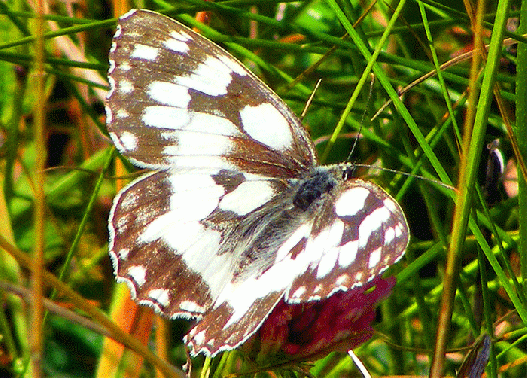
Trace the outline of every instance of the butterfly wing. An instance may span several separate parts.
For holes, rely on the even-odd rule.
[[[213,307],[185,338],[193,354],[204,352],[210,355],[237,347],[257,331],[279,300],[284,299],[290,303],[297,303],[323,299],[339,291],[346,291],[364,285],[380,275],[392,264],[398,261],[404,253],[408,242],[408,231],[405,218],[399,206],[390,196],[379,187],[371,183],[356,179],[342,180],[342,166],[318,168],[320,178],[299,180],[279,193],[263,208],[250,213],[240,221],[239,227],[233,231],[239,236],[250,230],[251,237],[245,244],[234,246],[233,251],[239,248],[244,266],[235,266],[235,275],[217,297]],[[306,197],[301,201],[295,200],[300,195]],[[313,191],[320,191],[320,195],[313,196]]]
[[[325,201],[315,218],[314,225],[301,253],[312,257],[307,270],[297,277],[285,298],[292,303],[323,299],[338,291],[345,291],[361,286],[377,277],[403,256],[409,241],[408,226],[402,209],[386,192],[376,185],[359,179],[341,181],[334,191],[332,199]]]
[[[156,169],[180,167],[241,169],[245,171],[277,177],[294,177],[315,163],[315,153],[311,140],[297,118],[271,90],[227,52],[183,25],[165,16],[145,10],[134,10],[120,18],[109,56],[110,66],[109,73],[110,91],[107,102],[107,123],[110,134],[117,148],[139,166]]]
[[[188,269],[183,256],[184,250],[177,251],[171,246],[167,236],[174,233],[179,234],[182,229],[196,226],[195,220],[191,218],[184,224],[181,219],[175,219],[175,223],[162,224],[174,211],[171,207],[171,197],[173,193],[168,173],[163,170],[144,176],[133,182],[119,193],[115,200],[110,216],[110,254],[118,282],[126,282],[130,288],[132,295],[139,303],[149,305],[171,317],[200,317],[212,302],[208,288],[198,273]],[[200,247],[206,251],[217,246],[217,242],[202,229],[202,234],[209,237],[202,240]],[[183,195],[194,188],[180,188],[179,194]],[[200,188],[199,192],[203,195],[209,194],[207,188]]]
[[[233,236],[227,239],[234,243],[229,248],[229,254],[241,256],[236,260],[240,263],[233,267],[234,276],[223,288],[216,298],[213,307],[189,333],[185,339],[190,347],[191,354],[195,355],[201,352],[212,356],[222,351],[235,348],[244,342],[257,331],[297,276],[306,270],[310,261],[305,255],[294,254],[302,247],[304,241],[310,233],[312,222],[309,211],[302,210],[293,205],[291,192],[292,187],[285,187],[264,206],[251,212],[239,219],[237,226],[229,225]]]
[[[243,247],[236,247],[228,230],[231,223],[244,222],[246,215],[265,204],[284,188],[282,182],[249,174],[190,170],[181,169],[176,171],[159,171],[143,176],[122,190],[116,198],[110,216],[110,254],[118,280],[126,282],[130,287],[133,295],[140,303],[149,305],[169,317],[200,317],[210,308],[225,286],[231,282]],[[247,201],[247,195],[251,195],[252,201]]]

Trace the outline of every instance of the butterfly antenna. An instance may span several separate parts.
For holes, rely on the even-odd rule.
[[[302,121],[305,115],[306,115],[307,111],[313,100],[315,94],[318,89],[322,79],[319,79],[315,85],[315,86],[310,96],[307,101],[305,106],[300,116],[300,118]]]
[[[348,353],[352,359],[356,366],[362,374],[364,378],[372,378],[370,374],[367,370],[362,362],[355,354],[352,350],[348,350]]]
[[[367,111],[367,107],[365,107],[363,114],[361,118],[360,127],[357,134],[352,147],[346,161],[351,161],[351,157],[353,154],[358,142],[359,137],[360,137],[364,122],[366,118]],[[371,79],[370,87],[366,103],[368,103],[372,97],[373,90],[375,78],[376,77],[372,74],[370,75]]]
[[[421,175],[417,175],[388,168],[378,166],[374,166],[366,164],[354,164],[354,167],[358,167],[371,169],[375,169],[389,172],[402,175],[408,177],[410,177],[420,179],[437,184],[447,189],[457,192],[457,190],[454,186],[446,184],[440,181],[422,176]]]

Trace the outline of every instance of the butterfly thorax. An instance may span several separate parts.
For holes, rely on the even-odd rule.
[[[337,180],[330,173],[327,169],[316,168],[306,179],[302,179],[293,199],[293,204],[297,207],[304,211],[308,210],[311,205],[318,200],[325,194],[329,193],[337,184]]]
[[[298,187],[294,196],[293,203],[295,206],[303,210],[308,210],[311,205],[315,203],[325,195],[331,193],[334,188],[338,185],[339,181],[346,180],[351,178],[354,170],[354,165],[350,164],[337,164],[335,165],[314,167],[311,171],[298,181]]]

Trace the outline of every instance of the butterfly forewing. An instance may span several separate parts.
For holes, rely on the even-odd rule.
[[[149,11],[131,11],[120,19],[109,57],[110,63],[109,78],[111,89],[108,101],[108,128],[116,146],[140,166],[153,168],[194,167],[242,168],[246,171],[275,176],[293,177],[315,163],[315,155],[311,141],[295,116],[270,89],[225,51],[181,24],[169,18]],[[256,153],[260,158],[254,159]]]
[[[121,191],[114,201],[110,216],[110,254],[118,280],[128,283],[135,299],[170,317],[192,318],[200,320],[185,338],[193,354],[203,353],[210,355],[237,347],[256,332],[280,300],[295,303],[324,299],[337,291],[346,291],[369,282],[401,258],[408,242],[408,228],[400,206],[379,187],[365,181],[348,178],[349,165],[318,167],[313,144],[295,115],[271,90],[227,52],[179,23],[151,11],[131,11],[120,19],[110,53],[109,79],[111,88],[107,102],[107,125],[117,149],[139,166],[156,170],[136,180]]]

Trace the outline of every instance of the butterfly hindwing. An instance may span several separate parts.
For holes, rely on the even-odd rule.
[[[185,218],[186,209],[174,207],[174,194],[170,173],[162,171],[141,177],[122,190],[114,202],[110,217],[110,254],[118,280],[126,282],[131,289],[133,297],[143,304],[148,304],[171,317],[183,316],[188,317],[201,316],[206,308],[212,304],[212,297],[209,288],[204,279],[202,273],[190,269],[182,254],[183,250],[199,247],[190,241],[188,246],[181,245],[187,238],[182,239],[179,245],[173,246],[174,239],[170,236],[179,236],[182,232],[193,233],[196,238],[195,243],[201,242],[200,246],[205,254],[207,250],[217,250],[219,241],[213,232],[209,232],[199,224],[199,220],[194,217]],[[199,189],[192,186],[193,180],[189,186],[181,185],[178,192],[182,198],[186,194],[198,192],[206,196],[214,192],[215,186]],[[215,256],[212,252],[207,261],[213,261]],[[226,282],[230,277],[222,277]],[[197,253],[196,258],[203,255]]]
[[[294,303],[323,299],[338,291],[346,291],[363,285],[381,274],[390,266],[395,263],[403,256],[409,241],[408,227],[400,206],[381,188],[366,181],[356,179],[339,182],[339,187],[334,190],[334,198],[330,201],[326,201],[324,206],[315,217],[315,224],[302,253],[316,257],[305,272],[296,278],[287,295],[287,301]]]
[[[151,305],[169,317],[186,317],[199,316],[216,302],[222,291],[246,269],[252,269],[246,264],[240,267],[240,261],[250,238],[240,239],[232,231],[234,223],[243,232],[255,231],[264,224],[259,221],[275,211],[274,206],[266,209],[265,205],[285,189],[281,181],[246,173],[224,171],[179,169],[175,171],[160,171],[144,176],[133,182],[116,197],[110,218],[110,252],[117,277],[129,284],[135,297],[143,303]],[[258,264],[268,267],[273,261],[263,262],[261,256]],[[155,294],[163,294],[163,302],[155,298]],[[256,236],[253,243],[259,242]],[[253,200],[247,201],[248,195]]]
[[[258,298],[247,307],[246,312],[240,317],[233,317],[233,309],[228,303],[224,302],[210,311],[185,337],[185,340],[189,346],[192,356],[203,352],[207,355],[215,355],[220,352],[236,348],[252,336],[259,328],[266,319],[270,312],[283,297],[283,291],[266,293],[263,297]]]
[[[235,229],[232,239],[237,239],[251,229],[252,241],[242,245],[240,263],[236,266],[233,280],[226,285],[216,299],[212,310],[194,327],[186,338],[193,354],[203,352],[213,355],[220,351],[235,348],[253,334],[265,320],[280,298],[284,297],[290,304],[323,299],[338,291],[347,291],[368,283],[401,258],[408,242],[407,224],[398,204],[379,187],[361,180],[338,180],[346,166],[336,166],[330,169],[321,168],[309,178],[293,181],[289,187],[282,190],[266,205],[241,220],[241,228]],[[295,199],[302,203],[309,202],[308,209],[295,204]],[[319,188],[328,188],[315,195],[311,192]],[[317,183],[316,189],[310,182]]]

